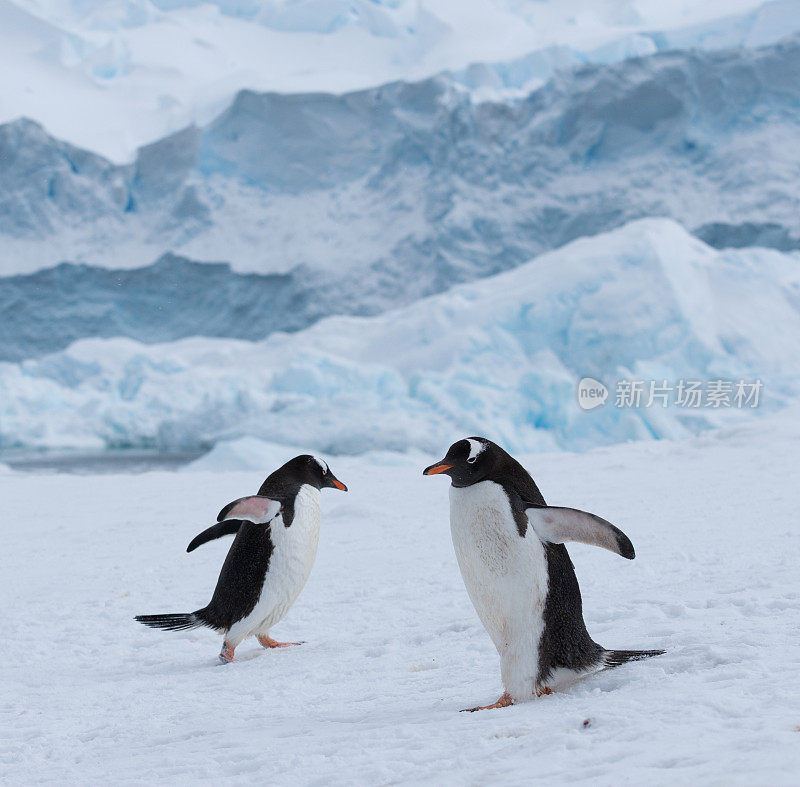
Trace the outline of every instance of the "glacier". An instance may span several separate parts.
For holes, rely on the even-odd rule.
[[[127,270],[111,270],[101,267],[62,264],[27,276],[0,277],[0,360],[21,360],[47,354],[68,347],[73,341],[90,336],[100,337],[125,336],[144,342],[164,342],[198,334],[254,340],[260,339],[277,330],[296,330],[306,327],[333,309],[334,305],[322,299],[308,301],[307,284],[294,273],[278,274],[237,274],[226,264],[202,264],[167,254],[151,265]]]
[[[469,70],[470,64],[487,64],[490,72],[499,61],[510,61],[509,69],[495,68],[495,74],[524,75],[543,77],[541,66],[619,59],[632,54],[649,54],[665,45],[706,48],[773,43],[776,30],[781,36],[798,29],[797,2],[746,0],[654,3],[647,0],[538,0],[535,4],[487,0],[111,0],[0,0],[0,123],[27,115],[74,145],[92,150],[118,163],[129,162],[140,147],[193,123],[204,124],[220,112],[238,90],[344,93],[398,80],[417,81],[446,70]]]
[[[783,250],[798,248],[800,234],[800,96],[800,37],[761,48],[663,53],[561,73],[520,101],[477,102],[449,76],[413,83],[400,82],[356,93],[287,95],[241,92],[227,110],[205,127],[191,127],[141,149],[134,164],[122,166],[53,138],[31,120],[0,125],[0,269],[15,279],[0,279],[0,311],[10,315],[23,299],[34,316],[5,325],[3,358],[12,360],[66,346],[73,338],[120,335],[153,343],[196,335],[259,339],[275,329],[298,330],[330,314],[373,315],[466,282],[513,268],[545,251],[645,216],[669,216],[718,248],[763,244]],[[212,298],[220,290],[238,291],[249,274],[278,277],[273,298],[264,290],[264,317],[236,320],[234,306]],[[141,287],[116,288],[102,269],[140,269],[140,277],[155,275],[149,310],[141,308]],[[192,263],[216,263],[176,300],[161,285]],[[191,300],[192,290],[200,305],[176,312],[176,305]],[[63,336],[54,338],[48,322],[58,319]],[[79,311],[81,302],[100,304],[86,316]]]
[[[0,448],[158,448],[164,450],[194,450],[241,438],[254,438],[338,455],[370,451],[435,451],[463,434],[482,433],[514,451],[587,448],[632,439],[679,437],[780,409],[800,395],[800,253],[761,249],[713,250],[670,219],[643,219],[604,234],[578,240],[511,270],[372,317],[328,317],[297,333],[275,332],[260,343],[196,337],[149,346],[126,338],[84,339],[42,358],[0,363]],[[586,413],[577,406],[576,383],[588,375],[612,388],[618,379],[761,380],[765,389],[758,409],[618,408],[612,403]]]

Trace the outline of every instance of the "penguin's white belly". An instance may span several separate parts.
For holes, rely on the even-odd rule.
[[[320,491],[309,485],[303,485],[297,495],[293,522],[290,527],[286,528],[280,515],[271,522],[269,535],[273,543],[273,550],[259,599],[250,614],[231,628],[231,633],[246,636],[251,633],[264,633],[283,618],[299,596],[311,572],[318,548],[320,517]]]
[[[468,488],[450,488],[451,532],[457,559],[466,588],[479,617],[501,656],[501,669],[504,686],[516,701],[535,697],[540,639],[544,628],[543,613],[546,599],[548,579],[546,556],[541,541],[529,530],[525,538],[520,536],[505,492],[501,486],[491,481],[483,481]]]

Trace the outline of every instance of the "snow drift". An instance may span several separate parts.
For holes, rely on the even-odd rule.
[[[357,453],[372,449],[436,451],[461,434],[484,433],[513,451],[559,447],[580,448],[634,438],[675,437],[757,414],[758,410],[614,407],[613,387],[617,379],[761,379],[765,386],[761,410],[776,409],[800,393],[800,268],[797,255],[768,250],[712,250],[670,220],[642,220],[610,233],[576,241],[516,269],[372,318],[330,317],[296,334],[277,333],[259,344],[198,338],[148,347],[128,339],[86,340],[42,359],[0,364],[0,439],[2,446],[46,446],[195,448],[246,435],[332,453]],[[612,387],[612,400],[599,409],[583,413],[576,404],[576,382],[588,375]]]

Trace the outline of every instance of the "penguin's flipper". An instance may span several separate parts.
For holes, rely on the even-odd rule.
[[[529,522],[539,538],[543,541],[554,543],[561,543],[572,541],[602,547],[628,559],[635,558],[635,551],[629,538],[619,529],[609,522],[595,515],[575,509],[526,503],[526,514]]]
[[[218,515],[217,521],[221,522],[225,520],[246,520],[258,524],[265,524],[272,520],[281,510],[281,503],[261,495],[254,495],[235,500],[224,507]]]
[[[243,520],[250,521],[257,524],[269,523],[280,511],[282,504],[264,496],[256,495],[238,499],[230,503],[221,510],[217,518],[217,523],[196,536],[189,544],[186,551],[190,552],[203,544],[221,537],[238,533]]]
[[[218,523],[208,528],[199,534],[191,541],[186,550],[187,552],[191,552],[203,544],[221,537],[228,535],[235,535],[238,531],[242,521],[229,519]]]

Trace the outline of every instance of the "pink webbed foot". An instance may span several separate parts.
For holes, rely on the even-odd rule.
[[[282,648],[301,645],[301,642],[280,642],[271,638],[270,636],[257,635],[257,639],[262,646],[267,649],[278,648]]]
[[[464,709],[460,712],[473,712],[481,710],[504,708],[514,704],[512,697],[506,691],[498,701],[490,705],[484,706],[480,706]],[[553,690],[548,687],[537,687],[535,690],[536,697],[539,697],[552,694]]]
[[[507,707],[513,704],[513,700],[509,694],[506,691],[495,703],[485,706],[478,706],[471,708],[464,709],[460,712],[473,712],[481,710],[502,708]]]

